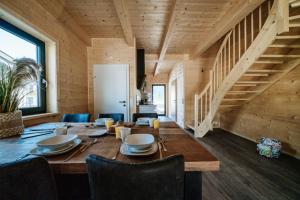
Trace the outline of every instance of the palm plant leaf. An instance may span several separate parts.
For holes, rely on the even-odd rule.
[[[28,58],[22,58],[14,60],[14,64],[8,64],[0,62],[0,113],[13,112],[17,110],[19,106],[21,101],[26,94],[22,94],[22,88],[31,82],[37,80],[41,72],[42,67],[38,64],[32,59]]]

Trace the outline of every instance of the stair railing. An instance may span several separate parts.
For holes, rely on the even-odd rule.
[[[289,23],[286,11],[288,8],[288,4],[283,0],[267,0],[243,19],[227,33],[218,51],[211,70],[210,71],[210,76],[209,81],[201,93],[195,95],[194,107],[195,109],[194,123],[195,133],[196,131],[201,138],[209,129],[212,129],[212,121],[217,108],[212,108],[213,104],[212,102],[217,92],[224,84],[225,80],[232,71],[236,67],[238,63],[263,29],[267,29],[265,26],[267,19],[271,16],[276,17],[277,29],[277,34],[288,31]],[[269,19],[268,26],[271,23]]]

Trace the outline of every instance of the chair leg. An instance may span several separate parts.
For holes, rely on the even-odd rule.
[[[185,177],[184,196],[184,200],[202,200],[202,173],[200,172],[185,172]]]

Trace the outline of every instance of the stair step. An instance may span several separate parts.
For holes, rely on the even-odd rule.
[[[289,4],[290,4],[292,8],[296,8],[296,7],[300,6],[300,1],[298,0],[289,0]]]
[[[248,91],[247,90],[245,91],[230,91],[226,94],[247,94],[251,93],[249,94],[254,93],[259,93],[262,91],[258,90],[256,91],[254,90],[250,91],[252,90]]]
[[[242,105],[220,105],[220,107],[235,107],[240,106]]]
[[[276,36],[275,40],[276,39],[300,39],[300,35],[291,35],[287,36]]]
[[[276,60],[278,61],[274,60],[258,60],[260,61],[255,61],[255,64],[283,64],[284,62],[285,61],[280,61]]]
[[[255,87],[258,85],[254,84],[234,84],[235,87]]]
[[[268,84],[273,82],[269,81],[256,81],[252,80],[254,81],[239,81],[235,82],[238,84]]]
[[[259,70],[256,69],[254,70],[250,70],[246,71],[248,72],[261,73],[259,72],[264,73],[282,73],[286,71],[284,70],[280,70],[266,69],[257,69]]]
[[[297,54],[293,55],[289,54],[285,55],[275,54],[266,54],[259,56],[262,58],[300,58],[300,55],[295,55]]]
[[[300,23],[291,23],[290,22],[289,27],[293,28],[300,27]]]
[[[251,99],[248,98],[223,98],[223,101],[247,101]]]
[[[268,47],[275,48],[300,48],[300,45],[294,44],[273,44]]]
[[[243,76],[250,77],[265,77],[269,76],[269,74],[261,73],[256,74],[254,73],[249,73],[251,74],[247,73],[245,74],[243,74]]]
[[[290,21],[300,19],[300,15],[296,15],[294,16],[290,16],[289,19]]]

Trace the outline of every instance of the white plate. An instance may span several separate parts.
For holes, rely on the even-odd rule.
[[[42,140],[37,143],[37,146],[41,147],[52,148],[59,148],[66,145],[66,144],[70,143],[78,137],[77,135],[70,134],[68,135],[59,135],[55,136]]]
[[[93,137],[105,135],[107,132],[107,130],[103,129],[98,129],[100,130],[96,130],[92,132],[87,134],[89,136],[93,136],[91,137],[95,136]]]
[[[54,150],[50,148],[39,147],[35,148],[30,151],[30,154],[34,155],[43,156],[48,156],[59,155],[67,152],[70,151],[76,147],[82,142],[81,139],[77,138],[71,143],[66,145],[66,148],[62,148],[58,150]]]
[[[152,146],[149,146],[149,148],[143,149],[138,149],[130,147],[127,145],[129,151],[135,153],[141,153],[146,152],[151,150]]]
[[[155,142],[154,137],[152,134],[148,134],[145,133],[141,134],[136,134],[128,135],[125,140],[125,143],[129,146],[136,149],[140,150],[143,149],[143,150],[147,148],[153,144]]]
[[[152,146],[152,147],[149,151],[145,152],[138,152],[140,153],[131,152],[128,147],[125,143],[123,143],[120,148],[120,153],[124,155],[131,156],[146,156],[151,155],[157,152],[158,148],[157,143],[153,143]]]

